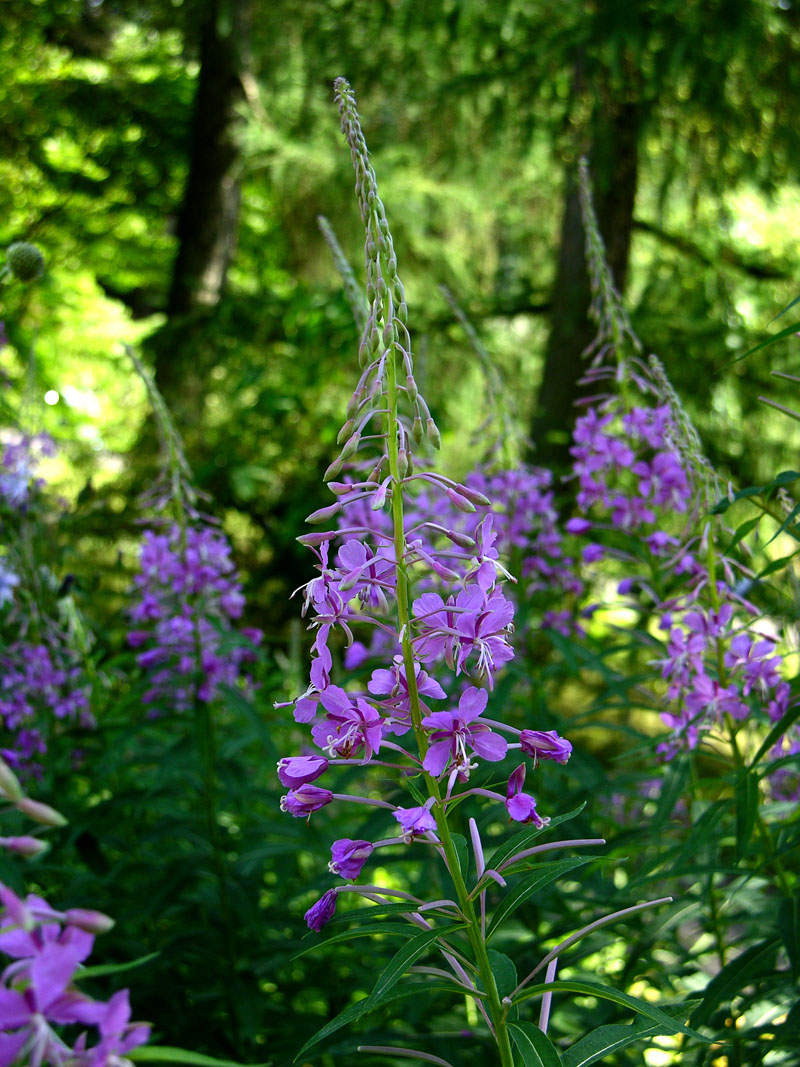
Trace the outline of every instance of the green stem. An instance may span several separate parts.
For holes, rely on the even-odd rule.
[[[398,458],[398,394],[395,356],[393,352],[387,360],[388,452],[389,469],[392,479],[391,501],[396,564],[398,625],[410,703],[411,722],[420,757],[424,759],[428,746],[427,737],[422,726],[422,712],[415,674],[415,661],[411,639],[410,582],[405,558],[406,546],[404,523],[403,490]],[[433,811],[440,839],[461,911],[467,923],[467,932],[484,989],[487,995],[486,1003],[494,1029],[502,1067],[515,1067],[505,1017],[478,919],[461,872],[455,847],[448,824],[437,779],[422,771],[429,796],[434,799]],[[387,323],[392,321],[391,304],[386,317]]]

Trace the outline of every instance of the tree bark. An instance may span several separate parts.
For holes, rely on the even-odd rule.
[[[595,326],[590,317],[591,292],[585,256],[585,234],[581,215],[576,168],[570,166],[567,175],[556,278],[552,296],[551,328],[546,349],[542,381],[537,398],[531,433],[533,461],[563,471],[568,465],[571,434],[584,366],[583,354],[595,335]],[[595,118],[589,162],[596,211],[610,266],[619,291],[623,293],[627,277],[637,183],[639,118],[636,101],[627,101]]]
[[[207,0],[199,39],[199,68],[190,136],[189,169],[176,227],[178,246],[166,308],[168,323],[163,337],[154,343],[156,382],[182,421],[200,419],[206,370],[182,341],[181,321],[217,306],[224,292],[228,269],[236,248],[239,212],[240,186],[238,170],[239,154],[236,132],[236,108],[243,96],[236,31],[243,14],[244,0]]]

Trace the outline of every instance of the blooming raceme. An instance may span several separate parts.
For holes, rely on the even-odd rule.
[[[140,666],[148,673],[150,685],[142,700],[149,705],[163,703],[182,710],[190,707],[194,697],[208,703],[217,696],[220,685],[235,685],[241,677],[242,667],[254,658],[252,647],[234,640],[233,621],[240,617],[245,603],[240,584],[235,577],[229,542],[223,533],[208,526],[189,526],[184,530],[176,523],[162,532],[147,531],[143,538],[138,575],[133,579],[138,598],[128,613],[136,628],[128,633],[128,644],[140,650],[137,658]],[[244,628],[239,632],[251,646],[261,641],[261,631]]]
[[[287,791],[280,804],[285,813],[307,818],[329,804],[347,801],[377,806],[396,821],[394,835],[378,841],[344,838],[332,843],[330,871],[346,880],[358,879],[378,848],[411,844],[423,838],[447,852],[451,841],[442,825],[457,780],[470,792],[504,805],[511,820],[545,826],[532,797],[522,793],[520,769],[511,774],[507,794],[470,787],[470,778],[482,765],[499,766],[511,747],[537,760],[566,760],[572,747],[552,731],[522,741],[518,729],[483,717],[495,679],[514,655],[512,644],[514,605],[506,594],[507,573],[497,545],[531,545],[514,521],[523,522],[510,503],[508,515],[492,513],[492,499],[476,482],[458,483],[430,469],[412,470],[412,451],[425,439],[438,448],[439,432],[415,381],[404,297],[389,232],[348,87],[337,84],[343,129],[350,145],[367,237],[366,256],[369,309],[361,349],[362,372],[338,438],[343,450],[325,475],[336,501],[309,516],[312,526],[335,520],[337,529],[315,531],[298,538],[315,552],[318,575],[303,588],[303,611],[314,634],[308,689],[292,703],[296,722],[308,728],[313,751],[280,760],[278,774]],[[429,798],[409,805],[367,796],[339,794],[322,784],[338,766],[355,764],[395,771],[399,786],[411,776]],[[527,569],[537,582],[560,553],[546,479],[508,476],[515,495],[540,517],[541,554]],[[348,647],[346,668],[368,656],[381,657],[365,687],[337,685],[336,649],[342,639]],[[309,927],[318,931],[333,916],[338,890],[330,890],[305,914]],[[497,482],[484,475],[487,490]],[[366,458],[375,441],[379,451]]]

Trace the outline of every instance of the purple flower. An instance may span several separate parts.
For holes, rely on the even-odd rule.
[[[460,775],[468,776],[470,765],[468,749],[485,759],[495,762],[503,759],[507,750],[507,743],[504,738],[494,733],[487,724],[476,722],[487,705],[488,693],[484,690],[470,687],[461,694],[457,711],[444,711],[431,713],[422,720],[422,725],[431,732],[429,747],[423,762],[424,769],[433,776],[441,775],[451,758]]]
[[[332,791],[309,784],[305,784],[296,789],[293,789],[287,794],[281,798],[280,805],[282,811],[291,813],[294,817],[302,817],[307,816],[332,802],[333,796]]]
[[[534,766],[540,760],[551,760],[564,764],[568,761],[572,752],[572,746],[569,741],[559,736],[556,731],[545,731],[523,730],[520,735],[521,750],[534,759]]]
[[[328,890],[306,913],[304,917],[310,929],[319,932],[330,920],[333,916],[335,912],[337,900],[337,893],[335,889]]]
[[[507,789],[506,807],[512,820],[520,822],[533,822],[535,826],[540,828],[546,824],[546,820],[537,815],[535,798],[522,791],[526,773],[525,765],[521,764],[509,777]]]
[[[338,686],[330,686],[320,694],[320,700],[327,712],[325,720],[312,728],[312,736],[316,745],[333,755],[346,758],[363,750],[363,757],[366,762],[380,749],[383,729],[383,721],[377,710],[360,697],[352,697]]]
[[[312,755],[307,756],[291,757],[281,759],[278,764],[278,775],[282,784],[288,788],[295,789],[313,781],[326,771],[329,765],[328,760],[323,757]]]
[[[393,814],[401,826],[404,837],[408,843],[416,836],[427,832],[436,830],[436,821],[430,810],[433,801],[429,800],[425,806],[409,808],[397,807]]]
[[[333,874],[337,874],[346,879],[352,880],[358,878],[364,865],[372,854],[374,847],[370,842],[363,840],[353,840],[345,838],[337,841],[331,846],[332,858],[329,864],[329,869]]]

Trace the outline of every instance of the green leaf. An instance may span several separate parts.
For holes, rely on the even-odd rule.
[[[561,1067],[562,1061],[557,1050],[548,1036],[535,1025],[528,1022],[511,1022],[508,1027],[512,1038],[523,1059],[524,1067]]]
[[[513,999],[515,1004],[521,1003],[525,1000],[538,996],[547,991],[558,992],[572,992],[609,1000],[631,1009],[639,1014],[644,1015],[665,1028],[662,1032],[669,1034],[680,1032],[706,1043],[711,1043],[712,1039],[704,1036],[693,1029],[673,1019],[664,1011],[638,998],[595,982],[584,981],[560,980],[555,982],[530,986],[522,993]]]
[[[772,728],[762,743],[751,764],[752,767],[756,766],[762,758],[772,747],[778,740],[800,716],[800,704],[796,704],[788,709],[782,717]]]
[[[194,1065],[194,1067],[245,1067],[238,1061],[222,1060],[209,1056],[175,1047],[146,1045],[126,1053],[127,1058],[135,1062],[155,1062],[160,1063]],[[250,1065],[250,1067],[269,1067],[269,1062],[265,1063]]]
[[[759,580],[784,568],[795,558],[797,552],[792,553],[774,560],[765,567],[755,578]]]
[[[735,793],[736,809],[736,827],[737,857],[741,859],[745,854],[754,828],[759,801],[759,791],[758,776],[750,772],[745,772],[736,783]]]
[[[491,968],[500,998],[510,995],[518,984],[518,978],[516,968],[512,960],[506,955],[493,949],[488,949],[487,952]]]
[[[755,528],[761,520],[763,516],[759,515],[744,522],[737,527],[730,542],[727,546],[722,554],[725,557],[729,556],[735,546]]]
[[[776,938],[770,938],[748,948],[734,959],[728,962],[707,985],[701,1004],[693,1013],[690,1021],[695,1026],[707,1024],[716,1008],[723,1003],[727,1003],[754,978],[773,973],[775,957],[780,941]]]
[[[578,807],[563,815],[552,818],[547,826],[539,829],[535,828],[517,833],[504,844],[499,846],[486,861],[487,868],[496,870],[516,853],[532,846],[539,836],[548,830],[577,816],[585,806],[585,802]]]
[[[771,325],[771,323],[775,321],[800,302],[800,296],[799,296],[793,300],[770,320],[767,325]]]
[[[312,1046],[344,1026],[376,1008],[389,999],[388,994],[410,966],[439,939],[444,935],[442,930],[423,931],[410,939],[393,957],[378,977],[369,996],[347,1008],[313,1035],[300,1051],[296,1058],[300,1057]],[[447,932],[463,927],[464,923],[448,927]],[[447,988],[454,992],[458,991],[455,984]]]
[[[506,895],[496,909],[487,928],[486,940],[488,941],[505,920],[521,905],[540,889],[557,879],[572,869],[591,861],[592,857],[578,857],[545,864],[523,879]]]
[[[663,1028],[643,1018],[639,1018],[627,1024],[607,1024],[599,1027],[579,1040],[562,1054],[563,1067],[584,1067],[646,1038],[663,1034]],[[700,1001],[696,1000],[675,1005],[663,1005],[662,1010],[671,1017],[678,1018],[687,1016]]]
[[[751,348],[747,351],[724,364],[720,370],[724,370],[733,365],[743,360],[756,352],[798,332],[800,329],[800,322],[794,322],[777,333]]]
[[[74,975],[76,980],[119,974],[133,969],[143,965],[159,957],[160,952],[154,952],[138,958],[136,960],[119,964],[112,964],[98,965],[84,968]]]
[[[368,936],[387,935],[397,935],[407,937],[414,928],[410,923],[372,923],[351,929],[322,940],[317,937],[312,945],[291,957],[293,961],[314,952],[322,950],[329,946],[342,942]]]

